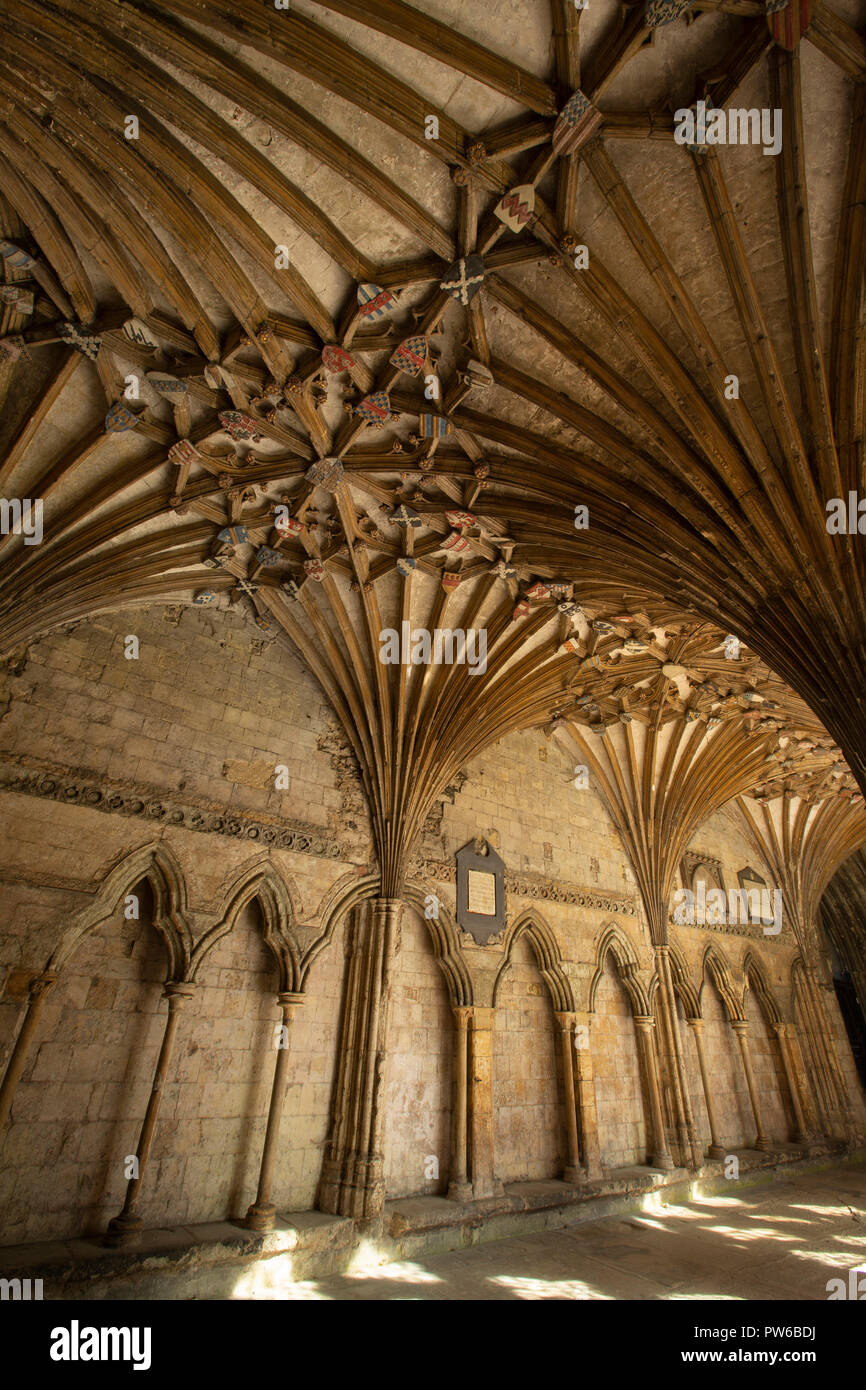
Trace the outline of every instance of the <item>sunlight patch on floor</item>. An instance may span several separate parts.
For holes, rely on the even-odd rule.
[[[441,1283],[443,1279],[413,1262],[393,1262],[364,1268],[352,1269],[347,1273],[347,1277],[357,1280],[366,1279],[376,1279],[402,1281],[409,1283]]]
[[[584,1299],[610,1301],[615,1301],[614,1295],[602,1293],[591,1285],[579,1280],[547,1280],[525,1276],[498,1275],[490,1277],[487,1282],[500,1287],[510,1289],[518,1298],[536,1301],[549,1298],[562,1299]]]

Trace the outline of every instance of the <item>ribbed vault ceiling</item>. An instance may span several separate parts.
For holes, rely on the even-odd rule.
[[[866,594],[861,537],[826,532],[826,501],[863,489],[866,67],[862,4],[813,5],[806,37],[790,51],[773,40],[762,2],[739,0],[657,8],[597,0],[581,11],[570,0],[410,6],[391,0],[276,7],[260,0],[8,1],[0,21],[0,216],[5,237],[0,488],[6,498],[44,498],[45,539],[37,546],[12,533],[0,539],[2,652],[8,659],[45,631],[98,612],[203,597],[245,604],[270,638],[300,650],[342,719],[370,795],[384,874],[393,887],[432,800],[462,764],[509,730],[535,726],[606,744],[608,758],[676,759],[670,748],[707,740],[690,815],[737,795],[851,801],[855,819],[866,787]],[[696,101],[782,111],[782,153],[739,144],[695,152],[674,142],[674,111]],[[382,665],[380,631],[410,625],[488,630],[488,668]],[[477,292],[463,304],[448,289],[453,261],[468,257]],[[534,203],[515,230],[494,209],[515,186]],[[568,143],[556,117],[576,90],[589,102]],[[364,284],[387,292],[381,313],[370,314]],[[744,644],[733,662],[726,635]]]

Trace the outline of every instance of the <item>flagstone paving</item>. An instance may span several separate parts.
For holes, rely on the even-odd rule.
[[[850,1268],[866,1265],[866,1166],[845,1166],[799,1176],[784,1176],[765,1187],[745,1188],[669,1206],[659,1203],[644,1213],[479,1245],[471,1249],[298,1284],[279,1296],[295,1299],[376,1300],[705,1299],[827,1301],[829,1279],[847,1279]]]

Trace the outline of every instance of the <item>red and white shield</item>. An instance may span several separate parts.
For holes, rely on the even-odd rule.
[[[274,525],[275,529],[283,534],[290,535],[294,535],[302,533],[305,529],[304,523],[291,516],[284,517],[281,515],[275,518]]]
[[[513,620],[517,620],[528,615],[530,611],[530,604],[525,600],[521,600],[515,607],[512,614]]]
[[[550,594],[550,590],[547,585],[537,580],[526,592],[526,598],[533,600],[540,600],[548,598]]]
[[[445,517],[451,526],[456,527],[470,527],[476,525],[476,519],[475,515],[467,511],[457,510],[449,510],[445,512]]]
[[[439,548],[459,553],[467,549],[468,545],[468,540],[457,531],[452,531],[441,543]]]
[[[310,579],[320,582],[324,579],[325,571],[324,566],[320,560],[316,558],[312,558],[304,561],[304,571]]]
[[[240,441],[251,440],[256,441],[260,439],[260,425],[255,419],[239,411],[230,410],[217,413],[218,417],[223,428],[233,440]]]
[[[446,592],[453,592],[460,585],[461,577],[459,573],[448,571],[442,573],[441,583]]]
[[[331,375],[351,370],[355,365],[355,360],[349,352],[337,344],[329,344],[322,349],[322,361],[325,368]]]
[[[519,233],[532,218],[535,202],[535,191],[533,185],[519,185],[506,193],[494,209],[495,216],[514,232]]]
[[[168,459],[177,466],[187,465],[191,466],[202,461],[201,456],[189,439],[183,439],[172,445],[168,452]]]

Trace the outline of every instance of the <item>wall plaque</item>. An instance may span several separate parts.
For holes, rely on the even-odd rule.
[[[496,882],[495,875],[491,873],[484,873],[471,869],[468,872],[468,901],[467,905],[469,913],[490,916],[496,916]]]
[[[479,944],[486,945],[490,937],[496,935],[504,929],[506,922],[505,891],[505,865],[486,840],[479,838],[465,844],[456,854],[457,922],[463,930],[469,932]]]

